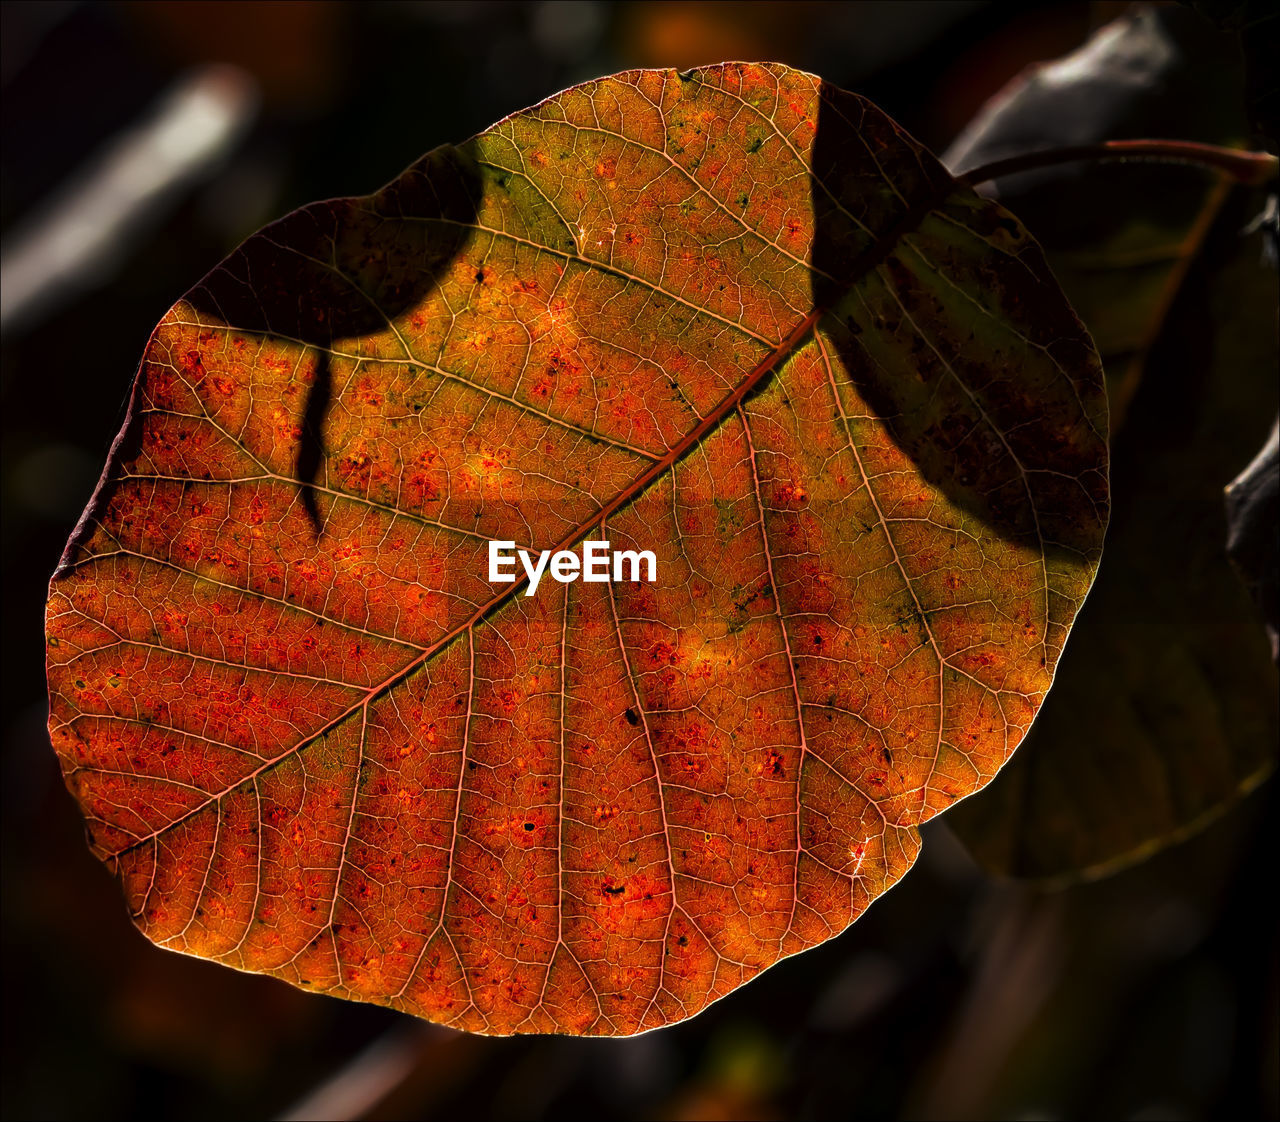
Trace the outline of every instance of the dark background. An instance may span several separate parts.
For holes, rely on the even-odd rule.
[[[628,1041],[470,1038],[384,1010],[331,1000],[153,948],[132,929],[114,884],[85,848],[80,817],[61,784],[45,732],[42,614],[46,583],[119,426],[130,378],[152,327],[187,288],[257,226],[315,198],[372,191],[433,145],[460,139],[578,80],[634,66],[687,66],[733,58],[785,60],[869,96],[924,142],[940,152],[990,95],[1028,63],[1066,53],[1126,5],[987,3],[581,3],[4,3],[0,28],[3,136],[1,211],[9,286],[9,253],[157,107],[175,84],[202,80],[234,93],[229,139],[121,224],[112,243],[61,280],[37,276],[38,296],[5,321],[2,373],[3,603],[3,1112],[10,1118],[893,1118],[897,1117],[1128,1118],[1277,1117],[1277,1029],[1274,782],[1193,839],[1108,880],[1051,892],[985,877],[942,823],[930,824],[918,867],[843,936],[777,967],[688,1023]]]

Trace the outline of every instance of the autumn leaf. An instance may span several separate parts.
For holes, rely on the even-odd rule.
[[[107,472],[53,579],[47,620],[52,737],[98,853],[118,873],[137,925],[159,945],[479,1032],[632,1033],[686,1018],[781,958],[836,935],[912,865],[921,823],[989,780],[1029,728],[1097,565],[1106,515],[1106,405],[1097,355],[1025,230],[1001,207],[956,184],[933,158],[869,103],[783,66],[728,64],[691,72],[635,71],[579,86],[501,122],[466,144],[433,152],[375,196],[311,205],[253,237],[172,309],[151,337]],[[487,548],[501,538],[529,550],[571,549],[590,539],[656,555],[655,582],[489,583]]]
[[[1275,272],[1260,264],[1260,241],[1237,233],[1253,209],[1203,168],[1086,166],[998,180],[997,195],[1027,223],[1101,350],[1111,401],[1114,508],[1105,559],[1039,721],[1014,760],[988,788],[947,821],[986,867],[1001,874],[1060,881],[1115,872],[1201,829],[1270,775],[1276,762],[1276,676],[1254,608],[1228,560],[1221,490],[1247,462],[1276,409]],[[1002,93],[946,157],[956,171],[1009,153],[1141,134],[1227,142],[1244,133],[1242,83],[1232,43],[1218,41],[1195,13],[1174,7],[1142,10],[1103,28],[1080,51],[1031,72]]]

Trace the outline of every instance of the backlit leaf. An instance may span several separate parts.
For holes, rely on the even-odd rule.
[[[98,491],[53,580],[48,617],[52,736],[98,852],[118,873],[138,925],[157,944],[480,1032],[632,1033],[687,1017],[781,958],[837,934],[912,865],[920,823],[988,780],[1029,728],[1097,563],[1106,516],[1106,408],[1097,356],[1030,237],[1003,208],[955,185],[938,163],[870,104],[782,66],[726,65],[692,72],[636,71],[573,88],[455,148],[437,149],[376,196],[312,205],[253,237],[164,317],[145,352],[127,421]],[[489,539],[547,550],[599,539],[657,555],[656,582],[488,584]]]

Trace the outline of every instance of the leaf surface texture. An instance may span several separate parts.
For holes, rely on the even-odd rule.
[[[478,1032],[635,1033],[692,1015],[776,961],[838,933],[909,868],[920,846],[917,825],[989,780],[1030,726],[1099,557],[1107,507],[1105,399],[1097,356],[1030,237],[1002,207],[956,186],[936,160],[869,103],[784,66],[728,64],[692,72],[636,71],[578,86],[421,161],[375,196],[312,205],[255,235],[171,310],[152,335],[108,470],[51,586],[48,631],[53,738],[99,854],[117,870],[138,924],[157,944]],[[487,541],[551,550],[599,539],[658,555],[656,583],[488,584]]]

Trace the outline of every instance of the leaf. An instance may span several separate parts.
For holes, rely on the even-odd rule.
[[[1228,561],[1222,492],[1276,407],[1274,312],[1279,295],[1274,271],[1259,266],[1257,239],[1249,239],[1225,265],[1192,279],[1153,355],[1149,375],[1113,448],[1114,511],[1105,559],[1036,727],[1017,755],[989,788],[957,809],[949,823],[984,865],[997,871],[1044,881],[1110,874],[1200,830],[1268,777],[1276,766],[1278,675],[1250,598]]]
[[[1000,197],[1029,224],[1102,352],[1112,401],[1114,509],[1105,560],[1037,725],[1017,756],[989,788],[957,809],[948,822],[980,861],[994,871],[1043,881],[1110,874],[1198,830],[1262,781],[1275,766],[1276,677],[1251,605],[1227,559],[1221,494],[1275,407],[1274,277],[1258,265],[1257,241],[1235,246],[1241,222],[1234,206],[1217,234],[1212,278],[1188,272],[1228,194],[1199,170],[1121,165],[1007,178],[997,184]],[[1146,9],[1104,28],[1081,51],[1037,70],[1003,94],[947,155],[954,168],[983,163],[1020,144],[1026,150],[1145,133],[1220,142],[1242,132],[1240,82],[1223,59],[1221,45],[1192,11]]]
[[[1112,433],[1119,431],[1142,376],[1147,357],[1190,266],[1231,190],[1225,178],[1197,167],[1161,164],[1083,162],[1001,178],[990,188],[1035,234],[1074,308],[1090,330],[1106,370]],[[1236,50],[1226,35],[1214,35],[1193,11],[1166,7],[1144,8],[1102,27],[1083,47],[1054,62],[1033,66],[998,93],[942,157],[945,164],[957,173],[1025,152],[1125,138],[1156,137],[1238,146],[1248,130],[1240,115],[1243,87]]]
[[[784,66],[729,64],[691,72],[636,71],[582,85],[427,157],[374,197],[311,205],[252,238],[166,315],[147,346],[122,436],[51,586],[48,621],[51,734],[99,855],[117,871],[138,926],[157,944],[478,1032],[634,1033],[692,1015],[774,962],[838,933],[909,868],[919,848],[918,824],[988,780],[1028,729],[1097,564],[1106,514],[1105,400],[1096,355],[1029,236],[1002,208],[955,184],[934,159],[870,104]],[[655,583],[488,584],[488,540],[547,550],[600,539],[658,556]]]

